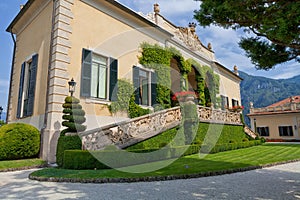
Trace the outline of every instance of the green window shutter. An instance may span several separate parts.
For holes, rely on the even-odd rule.
[[[17,109],[17,118],[20,118],[21,117],[22,101],[22,96],[24,83],[25,67],[26,63],[24,62],[21,67],[20,79],[19,88],[18,100]]]
[[[117,101],[117,91],[118,73],[118,60],[113,58],[110,58],[110,75],[109,92],[109,100],[112,101]]]
[[[38,62],[38,54],[35,54],[32,58],[32,62],[30,72],[29,82],[28,91],[28,102],[27,113],[23,113],[27,116],[31,116],[33,114],[34,104],[35,93],[36,83],[37,70]]]
[[[92,53],[90,50],[84,49],[83,48],[82,55],[82,61],[81,78],[81,96],[86,97],[90,97],[91,95],[91,82],[92,64]]]
[[[139,89],[140,85],[139,74],[140,68],[136,66],[134,66],[133,69],[133,83],[135,91],[135,103],[139,105],[140,103],[141,105],[140,91],[139,93],[140,89],[140,87]]]
[[[157,104],[157,74],[155,72],[151,72],[151,106],[152,106],[156,104]]]

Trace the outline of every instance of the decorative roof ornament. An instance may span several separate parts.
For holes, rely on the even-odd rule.
[[[196,28],[197,24],[193,22],[191,23],[189,23],[189,27],[191,32],[194,33],[196,32]]]
[[[212,50],[212,47],[211,43],[208,43],[207,48],[210,50]]]
[[[176,32],[175,33],[176,37],[186,44],[191,50],[196,51],[203,51],[203,49],[201,41],[200,42],[199,38],[196,33],[196,23],[192,22],[191,24],[190,22],[188,27],[178,27]]]
[[[158,3],[155,3],[154,6],[154,12],[155,14],[159,14],[160,12],[160,8]]]
[[[234,66],[234,73],[237,75],[239,75],[238,68],[235,64]]]

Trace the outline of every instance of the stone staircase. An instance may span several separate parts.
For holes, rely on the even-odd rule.
[[[244,127],[244,131],[246,134],[254,139],[258,136],[255,132],[252,131],[249,127],[245,125]]]
[[[128,120],[123,121],[118,123],[113,123],[109,125],[99,128],[79,133],[79,135],[82,139],[83,149],[90,150],[100,150],[110,145],[115,145],[122,149],[157,135],[165,131],[173,128],[180,125],[182,118],[181,110],[179,106],[177,107],[171,108],[136,118]],[[206,107],[198,106],[197,109],[198,117],[200,122],[216,123],[221,124],[241,125],[240,114],[241,113],[224,111]]]

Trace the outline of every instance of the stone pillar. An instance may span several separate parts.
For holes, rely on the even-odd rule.
[[[192,143],[195,136],[196,136],[199,124],[198,112],[197,111],[197,106],[194,101],[194,97],[190,96],[189,96],[187,97],[186,97],[184,102],[181,103],[182,122],[184,130],[185,140],[185,144],[188,145]]]
[[[71,23],[74,17],[73,14],[72,9],[74,5],[74,0],[54,0],[54,10],[53,12],[55,17],[53,23],[52,27],[51,50],[50,67],[47,98],[48,98],[47,105],[47,114],[46,112],[47,119],[47,123],[46,127],[42,130],[42,144],[41,157],[49,163],[54,163],[56,160],[56,150],[57,142],[61,128],[62,116],[63,115],[62,110],[63,110],[62,105],[66,96],[68,96],[68,82],[70,78],[69,75],[68,70],[71,60],[69,56],[69,51],[72,46],[70,38],[72,31]]]

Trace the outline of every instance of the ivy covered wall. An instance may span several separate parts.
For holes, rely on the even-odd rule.
[[[141,46],[142,51],[139,60],[140,64],[147,68],[154,69],[157,74],[157,103],[163,108],[171,108],[171,100],[170,96],[172,92],[171,91],[171,59],[175,59],[177,61],[181,76],[181,91],[187,91],[189,87],[188,78],[189,74],[192,70],[192,66],[196,72],[197,91],[200,106],[201,105],[210,106],[212,102],[215,107],[219,104],[220,100],[217,96],[219,93],[220,79],[219,75],[215,74],[212,69],[208,66],[201,66],[199,63],[192,59],[185,60],[181,53],[173,47],[169,48],[165,48],[160,46],[156,44],[152,45],[148,43],[142,43]]]

